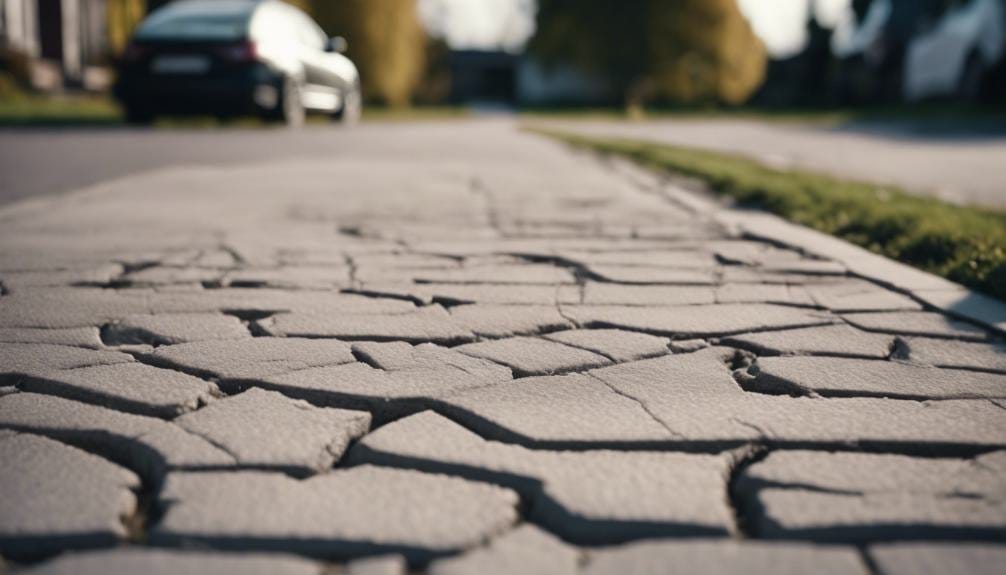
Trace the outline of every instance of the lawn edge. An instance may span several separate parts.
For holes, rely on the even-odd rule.
[[[845,240],[788,220],[770,212],[729,206],[706,200],[680,187],[676,187],[669,195],[688,195],[690,208],[698,210],[738,236],[774,243],[807,254],[833,260],[845,266],[851,274],[874,282],[909,296],[926,306],[956,317],[980,324],[1000,334],[1006,334],[1006,303],[934,274],[870,251]],[[652,172],[660,171],[645,163],[636,161],[632,157],[599,150],[584,142],[584,138],[574,133],[530,125],[523,128],[527,132],[606,156],[616,157],[637,167]]]

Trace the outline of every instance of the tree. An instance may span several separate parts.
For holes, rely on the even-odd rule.
[[[404,106],[409,104],[413,93],[420,81],[424,70],[427,38],[418,18],[416,0],[313,0],[311,11],[328,34],[344,36],[348,42],[350,56],[360,69],[363,92],[368,99],[392,106]]]
[[[539,0],[536,32],[529,49],[546,64],[571,65],[605,79],[629,106],[638,106],[658,98],[682,102],[714,101],[735,104],[745,101],[760,85],[764,77],[767,57],[764,47],[733,0],[625,0],[616,3],[609,0]]]
[[[147,12],[147,4],[145,0],[108,0],[106,6],[107,32],[109,52],[113,55],[119,55],[128,43],[135,28],[141,21]]]

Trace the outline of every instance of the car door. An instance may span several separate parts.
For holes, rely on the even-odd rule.
[[[320,27],[308,16],[295,8],[291,8],[292,16],[299,40],[306,75],[305,90],[305,105],[309,108],[334,111],[340,106],[343,94],[355,84],[355,69],[345,56],[328,51],[329,40]]]

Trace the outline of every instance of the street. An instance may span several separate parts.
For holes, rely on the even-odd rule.
[[[715,120],[656,120],[638,123],[590,121],[551,121],[544,124],[580,133],[625,137],[748,155],[774,167],[816,169],[843,178],[898,185],[913,193],[936,196],[953,202],[1006,208],[1006,134],[994,126],[965,125],[955,131],[932,123],[867,123],[835,127],[719,119]],[[289,158],[339,156],[354,149],[389,145],[382,134],[410,129],[400,126],[367,124],[348,130],[322,124],[299,131],[248,128],[147,130],[130,128],[25,130],[0,130],[0,205],[22,198],[71,190],[131,174],[178,165],[238,164]],[[444,130],[443,125],[429,125],[433,134]]]
[[[463,121],[372,124],[350,129],[183,131],[3,132],[0,239],[0,573],[332,573],[545,573],[579,575],[681,572],[790,575],[827,574],[998,573],[1006,558],[1006,343],[1006,306],[944,280],[764,214],[731,209],[630,165],[576,152],[500,118]],[[683,128],[695,144],[705,129]]]

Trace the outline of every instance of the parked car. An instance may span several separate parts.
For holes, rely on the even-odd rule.
[[[957,0],[948,2],[944,10],[923,21],[917,34],[911,41],[908,47],[905,66],[904,95],[910,101],[944,97],[954,97],[961,101],[972,102],[980,97],[988,72],[994,68],[1003,57],[1006,46],[1006,12],[1004,0]]]
[[[127,122],[148,123],[161,114],[212,114],[223,117],[252,113],[270,121],[300,125],[308,111],[328,114],[343,122],[353,122],[359,117],[362,105],[358,69],[344,54],[346,43],[342,38],[329,38],[309,16],[297,8],[277,0],[182,0],[157,9],[140,25],[121,59],[114,93],[124,109]]]

